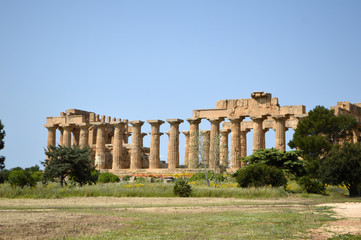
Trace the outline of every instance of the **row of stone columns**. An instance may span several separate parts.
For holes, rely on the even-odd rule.
[[[199,163],[199,133],[203,136],[202,159],[204,163],[212,167],[216,164],[220,164],[224,166],[228,166],[228,135],[231,131],[230,164],[230,168],[236,169],[244,165],[238,160],[242,157],[247,156],[247,140],[246,135],[250,130],[241,130],[241,123],[245,117],[230,117],[231,130],[220,130],[220,124],[225,118],[213,118],[208,120],[211,124],[211,131],[205,130],[199,131],[199,125],[202,119],[189,118],[190,131],[183,131],[185,138],[185,149],[184,164],[191,168],[196,168]],[[121,122],[120,121],[111,123],[114,128],[113,145],[113,158],[112,169],[123,169],[125,166],[122,158],[123,148],[123,143],[128,143],[128,122]],[[179,125],[184,121],[180,119],[168,119],[166,120],[170,125],[168,148],[168,168],[173,169],[179,167]],[[141,150],[145,133],[141,133],[141,128],[144,123],[143,121],[130,121],[133,136],[130,160],[130,169],[138,169],[142,167]],[[160,137],[163,133],[160,132],[160,126],[165,122],[161,120],[150,120],[146,121],[151,125],[151,142],[149,158],[149,168],[154,169],[159,168],[160,164]],[[95,160],[100,169],[105,168],[105,160],[106,126],[110,123],[101,122],[93,124],[97,131],[96,138],[96,143]],[[265,132],[269,129],[263,129],[262,124],[265,119],[266,116],[252,117],[253,123],[253,150],[265,148]],[[77,144],[84,147],[88,145],[94,137],[94,131],[89,131],[89,125],[84,124],[77,126],[80,130],[76,132],[73,131],[73,143]],[[287,118],[284,116],[272,116],[276,122],[275,128],[276,134],[276,149],[285,150],[285,122]],[[71,146],[71,140],[72,126],[61,126],[61,144],[65,146]],[[56,127],[48,127],[48,145],[55,145],[56,133]],[[217,159],[221,163],[215,163]],[[215,149],[219,146],[219,150]]]

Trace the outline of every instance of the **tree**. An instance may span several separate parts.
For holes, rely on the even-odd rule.
[[[4,138],[6,134],[4,130],[3,131],[4,126],[1,121],[0,119],[0,150],[4,148]],[[0,171],[2,171],[5,167],[5,163],[4,165],[5,158],[4,156],[0,156]]]
[[[327,157],[321,160],[320,165],[319,173],[321,178],[325,183],[333,185],[345,185],[349,192],[349,197],[357,196],[361,196],[361,143],[348,143],[346,142],[342,145],[335,145],[328,154]]]
[[[43,182],[52,181],[59,181],[61,186],[67,184],[66,179],[67,177],[72,181],[77,183],[81,186],[85,184],[92,184],[96,181],[92,175],[92,171],[96,168],[91,164],[91,162],[89,158],[90,154],[90,148],[82,148],[78,146],[69,147],[59,146],[57,147],[53,146],[49,146],[48,150],[44,152],[48,158],[42,163],[45,168],[43,175]]]
[[[307,162],[306,167],[309,175],[314,178],[318,178],[318,172],[320,161],[320,159],[326,157],[328,152],[330,151],[333,145],[347,139],[352,135],[352,131],[357,125],[357,121],[352,115],[344,115],[334,116],[334,110],[330,110],[322,106],[317,106],[309,112],[308,117],[300,120],[298,124],[292,139],[289,143],[289,147],[302,150],[302,158]]]
[[[242,158],[242,161],[247,162],[250,164],[258,163],[265,164],[269,166],[273,166],[284,170],[289,175],[293,175],[297,177],[303,176],[306,172],[305,173],[304,162],[300,158],[300,151],[281,151],[272,147],[271,149],[260,149],[256,150],[253,154]]]
[[[346,138],[352,135],[352,131],[357,125],[356,119],[350,115],[343,115],[335,116],[334,110],[330,110],[322,106],[317,106],[309,112],[308,117],[300,120],[298,124],[292,139],[289,143],[290,148],[297,148],[303,151],[303,158],[309,160],[313,160],[321,158],[327,155],[333,145]]]
[[[33,187],[36,185],[36,181],[33,177],[30,171],[19,169],[10,172],[8,179],[9,183],[14,187],[20,187],[22,188],[26,186]]]

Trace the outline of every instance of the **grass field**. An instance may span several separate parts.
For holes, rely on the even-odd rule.
[[[290,185],[287,192],[282,188],[237,188],[233,183],[225,184],[218,188],[210,188],[198,183],[192,185],[193,193],[191,198],[183,198],[175,197],[173,190],[173,184],[153,183],[114,183],[89,186],[60,188],[57,184],[43,185],[39,184],[36,188],[13,188],[6,184],[0,184],[0,239],[327,239],[332,236],[336,239],[361,239],[361,198],[355,198],[351,199],[345,196],[345,188],[328,187],[329,196],[325,196],[299,193],[297,187]],[[345,218],[341,219],[337,218],[331,207],[319,205],[325,203],[337,203],[346,204],[347,201],[357,202],[360,207],[360,216],[352,219]],[[335,223],[338,227],[332,228]]]

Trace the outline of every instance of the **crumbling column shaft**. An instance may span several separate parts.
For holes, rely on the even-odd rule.
[[[230,118],[231,124],[231,151],[230,168],[234,170],[240,168],[240,125],[241,119],[237,118]]]
[[[221,166],[226,167],[228,166],[228,135],[230,131],[231,130],[221,130],[220,132],[221,136],[220,149],[220,162]]]
[[[253,153],[255,150],[262,149],[263,147],[263,137],[264,135],[262,126],[264,118],[252,118],[253,122]]]
[[[132,133],[133,135],[132,140],[131,159],[130,165],[130,169],[140,169],[142,166],[141,152],[140,145],[139,146],[140,142],[141,126],[142,126],[144,122],[142,121],[133,121],[129,122],[132,124]]]
[[[190,135],[189,154],[189,158],[188,167],[191,169],[195,168],[198,166],[199,162],[199,155],[198,157],[199,151],[199,124],[201,121],[201,119],[187,119],[187,120],[190,124]]]
[[[183,120],[179,119],[168,119],[167,121],[170,125],[169,139],[168,144],[168,169],[174,169],[178,167],[179,167],[179,124],[183,122]]]
[[[80,128],[79,145],[83,148],[88,146],[88,137],[89,135],[88,126],[81,126]]]
[[[124,164],[123,155],[123,125],[125,125],[122,122],[114,124],[114,129],[113,148],[112,169],[114,170],[123,169],[125,168]]]
[[[243,157],[247,157],[247,134],[250,130],[247,129],[247,130],[242,131],[241,129],[240,134],[240,156]],[[246,166],[246,162],[242,161],[241,162],[241,167],[242,167]]]
[[[47,147],[51,146],[55,146],[56,144],[56,127],[47,127],[48,131]]]
[[[210,138],[209,157],[209,167],[213,169],[214,167],[219,165],[219,146],[220,142],[219,135],[219,125],[222,120],[223,122],[223,119],[222,118],[219,118],[215,119],[209,119],[210,123],[211,123]]]
[[[71,147],[71,127],[67,126],[66,126],[64,127],[63,128],[63,146],[67,147]]]
[[[201,130],[200,133],[201,133],[202,141],[202,152],[201,156],[202,158],[201,160],[203,164],[209,165],[210,151],[210,131],[208,130]]]
[[[275,148],[282,151],[285,151],[286,147],[285,140],[285,130],[286,132],[285,123],[285,118],[274,118],[276,122],[275,135]]]
[[[97,133],[96,144],[95,163],[98,169],[104,169],[105,167],[105,125],[101,124],[97,126]]]
[[[189,154],[189,150],[190,136],[189,131],[183,131],[183,133],[185,136],[185,148],[184,163],[185,166],[188,167]]]
[[[161,137],[162,133],[160,133],[160,125],[164,123],[164,121],[158,120],[148,120],[147,122],[151,124],[151,133],[150,131],[151,137],[151,142],[149,160],[149,168],[152,169],[158,169],[160,166],[160,135]]]

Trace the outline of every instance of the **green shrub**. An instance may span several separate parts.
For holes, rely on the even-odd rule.
[[[4,170],[0,170],[0,184],[8,181],[8,176],[9,178],[10,171],[6,169],[2,169]]]
[[[43,175],[42,171],[36,171],[31,173],[31,177],[37,182],[40,182],[42,179],[42,173]]]
[[[240,187],[244,188],[245,187],[258,187],[267,186],[278,187],[287,185],[287,180],[283,172],[279,169],[273,166],[269,166],[264,164],[251,164],[247,166],[236,171],[235,176]]]
[[[111,173],[100,173],[98,177],[98,182],[105,183],[111,183],[118,182],[120,181],[119,177]]]
[[[35,180],[32,176],[30,172],[22,170],[13,170],[9,175],[8,180],[12,187],[20,187],[22,188],[26,186],[32,187],[36,185],[36,181]]]
[[[301,187],[302,191],[309,193],[320,194],[326,195],[326,189],[325,184],[315,179],[313,179],[308,176],[303,176],[297,180],[298,185]]]
[[[176,196],[185,197],[190,197],[192,193],[192,189],[191,187],[186,180],[182,179],[177,179],[174,186],[174,192]]]
[[[206,178],[205,179],[205,175],[202,171],[202,173],[196,173],[188,180],[190,181],[194,181],[205,180]],[[217,173],[216,176],[218,182],[222,182],[225,181],[226,177],[222,174],[221,173]],[[212,176],[213,172],[214,171],[208,171],[208,177]],[[214,180],[214,177],[213,177],[209,180]]]
[[[131,177],[130,175],[127,175],[121,178],[123,179],[121,180],[125,181],[129,181]]]

